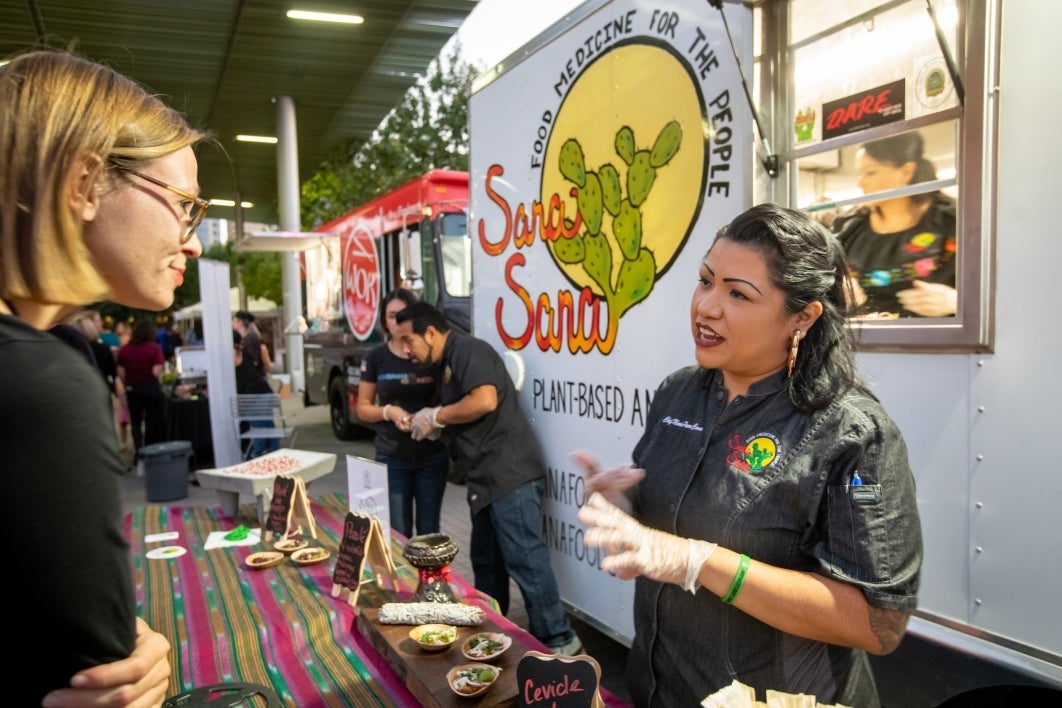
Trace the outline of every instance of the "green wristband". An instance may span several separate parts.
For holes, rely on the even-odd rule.
[[[747,555],[741,554],[738,569],[727,592],[721,599],[725,604],[732,604],[737,597],[743,585],[750,563],[750,559]]]

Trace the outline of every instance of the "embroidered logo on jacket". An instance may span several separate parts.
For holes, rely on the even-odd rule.
[[[660,422],[664,425],[683,428],[697,432],[703,432],[703,428],[698,423],[672,418],[671,416],[667,416]]]
[[[739,434],[733,435],[728,442],[730,452],[726,459],[727,464],[745,473],[757,474],[768,468],[778,457],[778,439],[770,433],[759,433],[748,437],[743,440]]]

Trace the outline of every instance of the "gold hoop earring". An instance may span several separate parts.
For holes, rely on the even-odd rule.
[[[791,377],[795,367],[799,346],[800,339],[802,334],[800,330],[795,330],[793,333],[789,350],[787,365],[787,376]]]

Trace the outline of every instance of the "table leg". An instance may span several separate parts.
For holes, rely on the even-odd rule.
[[[257,495],[258,507],[258,513],[259,523],[265,528],[271,504],[273,494],[271,488],[265,488]]]
[[[220,490],[216,490],[224,516],[235,519],[238,515],[239,505],[239,493],[235,492]]]

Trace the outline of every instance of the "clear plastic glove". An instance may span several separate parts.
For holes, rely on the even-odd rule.
[[[583,469],[586,475],[586,494],[600,493],[612,504],[629,513],[632,505],[626,495],[626,491],[642,480],[645,476],[645,470],[628,465],[621,466],[608,470],[602,470],[596,457],[588,451],[578,449],[569,456]]]
[[[430,408],[426,407],[417,412],[413,417],[410,424],[410,432],[413,439],[418,441],[426,439],[432,440],[436,440],[440,437],[441,429],[446,426],[438,423],[436,419],[438,411],[440,407]]]
[[[644,526],[610,503],[600,494],[594,493],[578,513],[578,519],[588,527],[584,541],[589,546],[605,548],[607,555],[602,559],[601,568],[625,580],[638,576],[643,576],[657,581],[677,584],[692,593],[696,592],[700,570],[716,548],[716,544],[694,539],[682,538]]]
[[[913,288],[897,292],[897,299],[904,308],[924,317],[942,317],[954,315],[957,311],[957,292],[955,288],[944,284],[916,280],[912,282]]]

